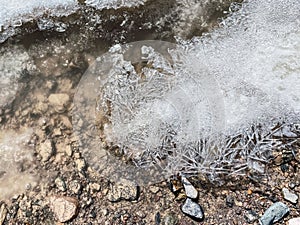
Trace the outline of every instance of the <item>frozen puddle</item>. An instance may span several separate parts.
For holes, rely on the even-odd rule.
[[[163,42],[152,42],[132,43],[122,46],[116,45],[106,54],[98,58],[95,63],[87,72],[81,82],[75,101],[79,118],[74,120],[75,127],[81,121],[76,131],[82,136],[96,124],[102,139],[97,141],[97,132],[83,140],[82,147],[93,165],[101,171],[106,171],[101,165],[113,165],[107,167],[107,175],[118,179],[123,176],[133,179],[138,182],[149,182],[149,177],[153,175],[152,183],[158,181],[158,173],[163,180],[164,175],[188,174],[206,173],[213,181],[221,174],[235,174],[244,175],[248,169],[264,173],[266,164],[271,161],[273,151],[283,149],[296,149],[292,145],[299,142],[300,90],[300,1],[252,1],[243,3],[239,9],[220,23],[220,28],[202,37],[187,41],[180,41],[177,46],[170,45],[163,54],[157,46],[164,46]],[[101,141],[104,146],[108,146],[131,158],[135,166],[122,165],[101,147]],[[152,167],[152,175],[146,175]],[[135,55],[141,55],[137,61]]]
[[[2,200],[7,199],[15,195],[23,193],[27,189],[36,186],[37,178],[36,174],[31,173],[33,162],[33,148],[29,146],[29,141],[32,134],[32,130],[27,128],[17,132],[14,130],[10,130],[0,131],[0,199]]]

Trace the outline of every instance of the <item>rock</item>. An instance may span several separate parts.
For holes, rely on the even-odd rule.
[[[184,203],[181,207],[182,212],[187,215],[194,219],[198,220],[202,220],[204,218],[204,214],[202,210],[200,205],[195,202],[194,202],[189,198],[187,198]]]
[[[3,224],[7,214],[7,210],[5,204],[2,204],[0,208],[0,225],[2,225]]]
[[[266,210],[263,216],[259,219],[260,225],[271,225],[278,221],[280,221],[290,210],[284,203],[280,202],[276,202]]]
[[[182,176],[182,180],[181,178],[183,185],[183,186],[185,190],[186,196],[192,199],[196,199],[198,196],[198,192],[195,188],[189,181],[187,178],[183,177]]]
[[[233,207],[234,203],[234,197],[231,195],[227,195],[226,198],[226,205],[229,207]]]
[[[298,200],[298,195],[294,194],[296,193],[290,192],[287,188],[283,188],[282,191],[284,199],[294,204],[296,204]]]
[[[133,182],[122,178],[120,181],[113,185],[107,196],[108,200],[112,202],[116,202],[121,200],[125,200],[132,201],[137,200],[139,196],[139,187]]]
[[[170,213],[168,214],[165,216],[164,216],[163,220],[162,225],[174,225],[178,224],[178,219],[177,217],[174,213]]]
[[[300,223],[300,217],[296,217],[298,218],[293,218],[288,221],[288,225],[299,225]]]
[[[81,189],[81,185],[79,181],[77,180],[73,180],[69,183],[68,187],[73,193],[77,194],[79,193]]]
[[[66,191],[66,185],[63,179],[59,177],[58,176],[55,180],[55,183],[58,189],[62,191]]]
[[[50,200],[50,207],[51,209],[54,213],[59,221],[59,222],[63,223],[68,221],[75,217],[77,215],[78,207],[79,204],[77,199],[72,197],[63,197],[65,196],[60,197],[56,196],[57,197],[51,197]]]
[[[80,171],[80,172],[84,170],[86,168],[86,164],[85,160],[80,158],[81,159],[76,159],[75,162],[77,166],[78,171]]]
[[[51,94],[48,98],[49,103],[53,106],[56,112],[60,113],[65,112],[70,102],[70,96],[64,93],[58,93],[56,94]]]
[[[244,216],[247,222],[251,224],[258,219],[258,215],[255,211],[251,210],[247,210],[245,213],[245,216]]]
[[[53,144],[51,140],[46,140],[46,141],[41,143],[40,145],[39,154],[41,155],[42,159],[43,163],[44,162],[48,161],[53,154],[54,152],[54,148]]]

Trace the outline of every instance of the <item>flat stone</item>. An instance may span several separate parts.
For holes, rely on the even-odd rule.
[[[122,178],[120,181],[113,185],[110,190],[107,196],[108,200],[112,202],[116,202],[121,200],[125,200],[132,201],[137,200],[139,196],[139,189],[137,185],[133,182]]]
[[[284,203],[280,202],[276,202],[267,209],[262,217],[259,219],[260,225],[271,225],[281,220],[290,210]]]
[[[183,177],[181,179],[185,190],[186,196],[192,199],[196,199],[198,196],[198,192],[195,188],[190,182],[187,178]]]
[[[187,215],[194,219],[198,220],[202,220],[204,218],[204,214],[202,210],[200,205],[197,203],[193,201],[189,198],[187,198],[184,203],[181,207],[182,212]]]
[[[288,225],[299,225],[300,223],[300,217],[296,217],[298,218],[293,218],[288,221]]]
[[[55,94],[51,94],[48,98],[49,103],[54,107],[55,111],[58,111],[56,112],[61,113],[65,111],[70,102],[70,96],[64,93],[57,93]]]
[[[48,161],[53,154],[54,153],[54,149],[53,144],[51,140],[45,140],[47,141],[43,142],[40,144],[39,153],[42,158],[43,163],[44,162]]]
[[[77,199],[72,197],[66,197],[62,196],[62,197],[55,196],[50,198],[50,207],[56,216],[59,222],[63,223],[68,221],[75,217],[77,215],[78,207],[79,204]]]
[[[0,208],[0,225],[2,225],[3,224],[6,217],[8,210],[7,212],[6,205],[4,204],[2,204]]]
[[[294,193],[290,191],[286,188],[283,188],[282,191],[284,199],[294,204],[296,204],[298,200],[298,195],[297,195]]]

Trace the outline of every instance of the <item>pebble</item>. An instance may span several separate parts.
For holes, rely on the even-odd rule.
[[[55,180],[56,187],[61,191],[66,191],[66,185],[64,181],[61,177],[57,177]]]
[[[202,220],[204,218],[204,214],[202,210],[200,205],[193,201],[189,198],[187,198],[184,203],[181,207],[182,212],[187,215],[194,219],[198,220]]]
[[[68,106],[70,102],[70,96],[64,93],[57,93],[55,94],[51,94],[48,98],[49,103],[53,106],[56,112],[61,113],[65,111],[67,106]]]
[[[6,217],[8,211],[7,210],[5,204],[2,204],[0,208],[0,225],[2,225],[3,224]]]
[[[196,199],[198,196],[198,192],[195,188],[190,182],[187,178],[183,177],[181,178],[183,179],[181,179],[185,190],[186,196],[192,199]]]
[[[296,217],[298,218],[293,218],[288,221],[288,225],[299,225],[300,223],[300,217]]]
[[[77,199],[72,197],[61,197],[55,196],[57,197],[51,197],[50,200],[50,207],[51,209],[54,213],[59,221],[59,222],[63,223],[68,221],[75,217],[77,213],[79,204]]]
[[[247,210],[245,213],[245,216],[244,216],[247,222],[251,224],[252,223],[258,219],[258,215],[255,211],[251,210]]]
[[[42,158],[43,163],[44,162],[48,161],[53,154],[54,153],[54,149],[53,144],[51,140],[45,140],[47,141],[43,142],[40,144],[39,153]]]
[[[163,220],[162,225],[174,225],[178,224],[178,219],[177,217],[174,213],[170,213],[168,214],[165,216],[164,216]]]
[[[73,180],[69,183],[68,187],[73,193],[78,194],[79,194],[79,193],[81,189],[81,185],[79,181],[77,180]]]
[[[283,188],[282,191],[284,199],[294,204],[296,204],[298,200],[298,195],[297,195],[294,193],[290,191],[286,188]]]
[[[107,196],[108,200],[112,202],[116,202],[121,200],[125,200],[132,201],[137,200],[139,196],[139,187],[133,182],[122,178],[122,179],[112,186]]]
[[[271,225],[281,220],[290,210],[284,203],[280,202],[276,202],[267,209],[262,217],[259,219],[260,225]]]
[[[77,166],[78,171],[83,171],[86,167],[86,163],[84,159],[76,159],[75,162]]]

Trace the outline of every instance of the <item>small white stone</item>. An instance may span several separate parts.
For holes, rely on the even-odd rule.
[[[41,155],[43,163],[44,162],[45,162],[49,160],[52,155],[54,151],[52,142],[50,140],[46,140],[46,141],[40,144],[39,153]]]
[[[185,192],[187,196],[188,197],[192,199],[196,199],[198,196],[198,192],[195,188],[190,182],[187,178],[183,177],[181,178],[182,182],[183,186],[184,186]]]
[[[300,225],[300,217],[296,217],[298,218],[293,218],[288,221],[288,225]]]
[[[297,195],[294,193],[290,191],[286,188],[284,188],[282,189],[283,195],[285,200],[289,201],[294,204],[296,204],[298,200],[298,195]]]

